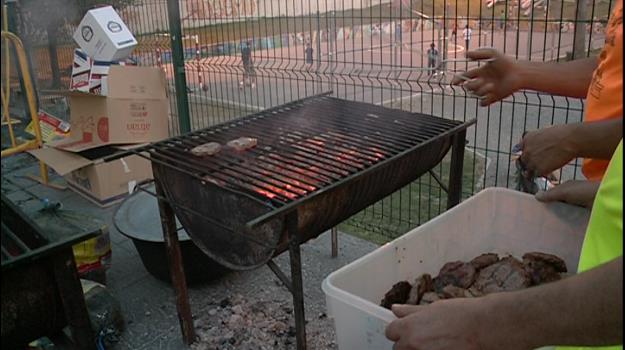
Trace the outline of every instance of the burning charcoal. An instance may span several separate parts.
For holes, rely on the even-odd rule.
[[[480,270],[499,261],[499,256],[495,253],[485,253],[471,260],[470,264],[473,265],[476,270]]]
[[[498,262],[483,269],[479,272],[473,287],[485,294],[500,292],[517,290],[529,287],[531,284],[531,276],[526,272],[525,267],[520,261],[510,256],[502,259]]]
[[[218,153],[221,150],[222,146],[218,143],[214,142],[210,142],[198,146],[192,149],[191,148],[191,153],[196,156],[201,157],[211,156]]]
[[[226,146],[233,148],[237,151],[243,151],[256,146],[257,144],[257,139],[253,138],[246,137],[242,137],[237,139],[229,141]]]
[[[395,284],[385,295],[380,305],[390,310],[393,304],[405,304],[410,292],[412,287],[410,283],[406,281],[402,281]]]
[[[523,256],[523,263],[527,271],[531,277],[532,285],[537,285],[559,280],[561,277],[560,273],[564,273],[568,271],[565,262],[558,257],[550,254],[535,252],[527,253]]]
[[[442,290],[441,294],[445,299],[454,298],[464,298],[468,292],[466,289],[455,286],[450,284],[450,285],[445,286]]]
[[[438,275],[433,282],[435,290],[440,293],[444,287],[450,284],[465,289],[470,287],[474,282],[476,274],[476,269],[470,264],[459,261],[447,263],[443,266]]]
[[[440,298],[437,293],[433,292],[428,292],[424,294],[419,303],[419,305],[425,305],[430,304],[436,301],[440,300]]]
[[[429,274],[425,274],[420,277],[416,279],[414,286],[413,285],[411,289],[408,297],[405,304],[418,305],[421,299],[424,294],[432,289],[432,279]]]

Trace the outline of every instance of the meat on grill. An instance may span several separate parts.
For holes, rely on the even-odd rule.
[[[215,142],[210,142],[194,147],[190,152],[194,155],[200,157],[212,156],[212,155],[216,154],[220,151],[222,147],[219,143]]]
[[[227,146],[232,148],[237,151],[243,151],[256,146],[257,144],[257,140],[256,138],[244,137],[240,137],[240,138],[232,140],[227,143]]]
[[[414,286],[405,280],[395,284],[391,290],[385,294],[380,306],[390,309],[392,304],[426,305],[442,299],[479,297],[492,293],[512,291],[558,280],[567,270],[565,262],[555,255],[537,252],[532,252],[523,255],[523,262],[511,256],[500,259],[498,255],[494,253],[483,254],[473,259],[468,263],[460,261],[448,262],[441,269],[438,276],[433,278],[428,274],[424,274],[415,280]]]

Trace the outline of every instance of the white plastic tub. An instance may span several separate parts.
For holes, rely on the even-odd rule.
[[[339,350],[377,350],[392,349],[392,344],[384,336],[385,326],[395,318],[392,312],[379,306],[380,301],[393,284],[403,280],[414,281],[420,274],[429,273],[434,277],[445,262],[457,260],[467,261],[483,253],[494,252],[504,255],[509,254],[519,258],[526,252],[535,251],[555,254],[564,259],[570,271],[576,271],[582,242],[590,211],[560,203],[544,204],[537,201],[532,196],[507,189],[488,188],[454,208],[412,231],[332,273],[323,281],[322,288],[326,295],[328,315],[334,319]]]

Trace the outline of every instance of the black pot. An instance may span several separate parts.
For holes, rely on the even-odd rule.
[[[132,240],[147,271],[153,276],[160,280],[171,283],[170,271],[158,208],[158,204],[156,198],[142,191],[137,191],[122,202],[116,212],[113,219],[115,226],[119,232]],[[223,276],[230,270],[216,262],[201,251],[182,228],[178,233],[181,253],[187,284],[191,285],[209,282]],[[176,219],[177,227],[181,224]],[[154,192],[153,186],[149,191]]]

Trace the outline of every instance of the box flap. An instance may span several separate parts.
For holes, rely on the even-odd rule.
[[[99,94],[90,93],[76,90],[47,90],[45,91],[47,94],[54,95],[72,97],[94,97],[105,98],[107,97]]]
[[[160,68],[154,67],[122,66],[111,66],[109,72],[107,84],[108,84],[108,98],[133,99],[167,99],[166,82],[164,73]]]
[[[49,147],[45,147],[43,148],[29,151],[29,153],[45,163],[56,171],[60,175],[64,176],[76,170],[92,164],[93,162],[81,156],[74,153],[64,151]]]

